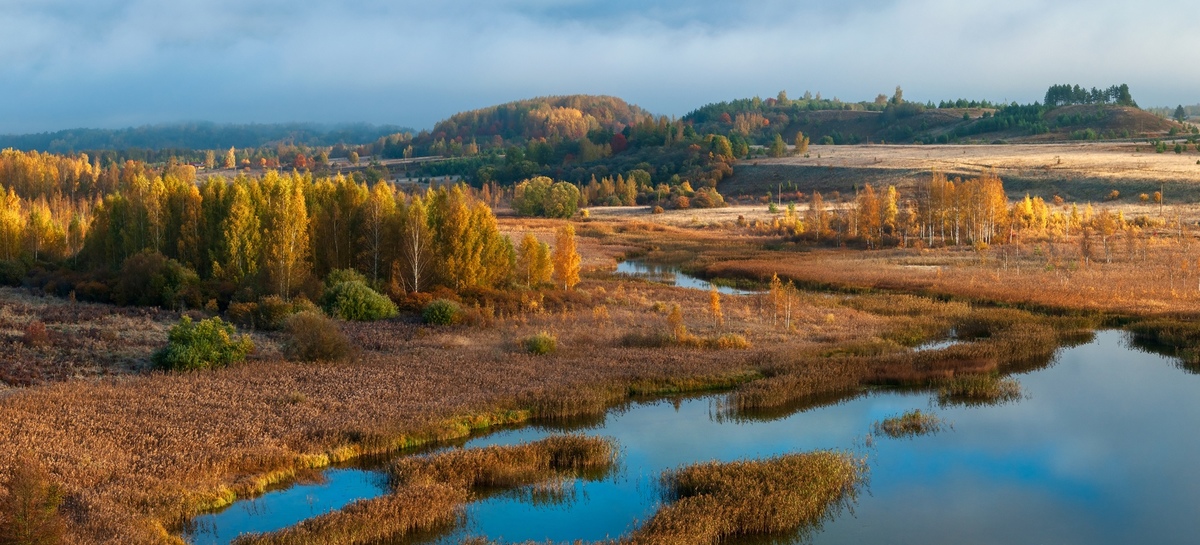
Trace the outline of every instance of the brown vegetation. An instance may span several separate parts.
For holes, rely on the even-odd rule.
[[[679,545],[716,544],[737,536],[768,535],[792,532],[819,524],[838,505],[853,498],[858,484],[862,481],[865,469],[862,463],[844,454],[821,451],[807,454],[792,454],[764,460],[699,464],[668,473],[663,479],[674,501],[660,510],[627,540],[634,544]]]
[[[901,438],[933,433],[941,430],[945,425],[942,419],[934,414],[915,409],[898,416],[888,418],[874,424],[871,429],[874,433],[887,435],[892,438]]]

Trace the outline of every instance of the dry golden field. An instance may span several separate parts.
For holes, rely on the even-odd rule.
[[[1057,194],[1068,200],[1101,201],[1115,188],[1123,195],[1121,203],[1134,203],[1140,193],[1152,193],[1165,186],[1167,202],[1200,200],[1200,154],[1194,144],[1186,144],[1186,151],[1176,155],[1171,142],[1166,153],[1156,153],[1153,145],[1144,140],[1133,142],[1094,142],[1039,144],[971,145],[895,145],[811,146],[807,156],[753,159],[739,164],[733,177],[721,184],[722,194],[760,196],[769,191],[775,194],[782,183],[786,192],[789,181],[806,194],[812,191],[851,193],[863,184],[908,188],[927,178],[934,169],[952,177],[974,177],[993,171],[1003,179],[1011,197],[1018,197],[1028,192],[1048,199]]]

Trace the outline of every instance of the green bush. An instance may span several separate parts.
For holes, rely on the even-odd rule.
[[[538,334],[528,337],[521,342],[528,352],[535,355],[545,355],[554,352],[557,347],[557,341],[554,336],[546,332],[540,332]]]
[[[371,289],[365,282],[357,280],[339,282],[326,290],[323,300],[323,305],[327,313],[334,317],[345,320],[364,321],[371,321],[395,317],[398,312],[396,305],[387,297]]]
[[[367,283],[365,276],[353,269],[336,269],[331,271],[326,278],[326,287],[332,287],[344,282],[358,282]]]
[[[422,318],[425,323],[435,325],[452,325],[458,322],[460,318],[461,310],[460,306],[453,301],[445,299],[438,299],[429,303],[422,312]]]
[[[174,370],[193,370],[223,367],[242,359],[254,349],[253,342],[245,335],[235,337],[235,327],[216,317],[194,323],[189,316],[184,316],[179,323],[171,328],[168,334],[168,345],[153,355],[154,364],[161,369]]]
[[[352,348],[347,338],[341,330],[337,322],[316,311],[307,311],[292,315],[286,321],[285,330],[289,338],[284,342],[283,351],[288,358],[301,361],[335,361],[347,359],[352,354]]]

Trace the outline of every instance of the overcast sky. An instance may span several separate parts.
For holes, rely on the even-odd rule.
[[[298,121],[388,123],[424,129],[454,112],[533,96],[579,93],[615,95],[660,114],[680,115],[709,102],[788,91],[794,97],[808,90],[847,100],[865,100],[903,85],[906,99],[923,101],[963,97],[1027,102],[1041,99],[1050,83],[1072,83],[1100,87],[1126,82],[1142,106],[1200,103],[1200,36],[1195,3],[1169,0],[1150,3],[1101,0],[852,0],[816,2],[793,0],[507,0],[447,1],[365,0],[342,3],[295,0],[0,0],[0,134],[82,127],[112,128],[174,121],[259,122]]]

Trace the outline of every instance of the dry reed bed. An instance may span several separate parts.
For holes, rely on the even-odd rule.
[[[761,460],[699,464],[666,473],[664,482],[673,501],[662,508],[627,540],[631,544],[663,545],[686,544],[715,544],[737,536],[776,535],[814,527],[827,518],[837,506],[853,501],[858,486],[865,477],[865,464],[846,454],[827,451],[792,454]]]
[[[953,317],[930,315],[924,319],[932,323],[950,323],[964,338],[979,338],[974,341],[950,346],[939,350],[917,351],[903,350],[881,351],[879,343],[853,343],[823,354],[775,352],[760,368],[766,378],[748,383],[729,395],[723,404],[723,412],[733,416],[747,416],[797,404],[818,394],[851,393],[865,386],[946,388],[945,400],[1003,401],[1019,394],[1019,388],[994,375],[1046,364],[1058,348],[1099,324],[1088,319],[1046,317],[1009,309],[976,309],[962,315],[957,306],[947,306]],[[893,306],[895,313],[904,314],[903,306]]]
[[[1105,263],[1099,240],[1094,243],[1100,256],[1087,263],[1080,257],[1078,244],[1048,243],[1025,244],[1020,248],[996,247],[984,254],[962,249],[918,250],[914,249],[862,252],[820,249],[807,252],[762,251],[712,263],[705,272],[711,276],[765,280],[774,274],[806,285],[905,292],[947,296],[1057,310],[1116,313],[1147,316],[1169,313],[1193,313],[1200,300],[1200,243],[1182,245],[1167,239],[1151,238],[1132,249],[1117,236],[1112,263]]]
[[[616,446],[609,440],[579,436],[555,436],[536,442],[513,446],[455,450],[431,455],[400,458],[389,470],[389,482],[393,492],[379,498],[358,501],[341,510],[309,519],[295,526],[272,533],[243,535],[234,541],[238,545],[278,545],[319,543],[331,545],[352,545],[376,543],[449,526],[457,520],[464,504],[480,491],[520,487],[554,479],[596,474],[609,468],[615,460]]]
[[[162,344],[167,328],[178,319],[178,314],[143,308],[123,308],[97,304],[75,303],[60,299],[32,296],[22,290],[0,287],[0,384],[24,386],[81,378],[127,374],[143,371],[148,367],[150,354]],[[44,333],[34,336],[29,334],[40,329]]]

